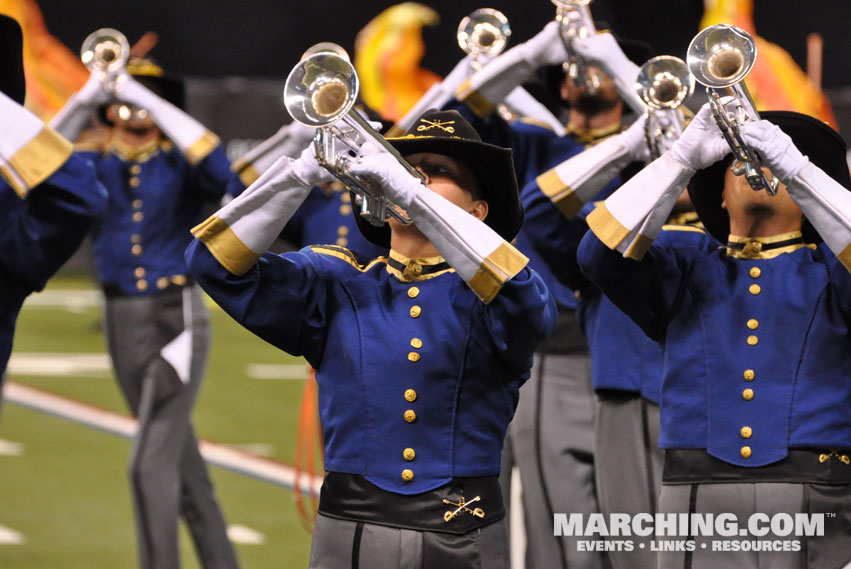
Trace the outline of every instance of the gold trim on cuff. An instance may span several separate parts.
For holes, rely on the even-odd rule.
[[[629,229],[622,225],[608,209],[604,203],[600,203],[587,217],[587,223],[595,235],[608,247],[614,251],[630,233]]]
[[[242,242],[225,221],[214,215],[192,229],[191,233],[200,241],[205,244],[209,251],[225,269],[237,276],[242,275],[255,265],[261,256],[253,251]]]
[[[653,242],[653,239],[639,233],[630,245],[624,256],[631,259],[638,260],[642,260],[649,249]]]
[[[849,244],[837,257],[842,264],[851,272],[851,244]]]
[[[220,138],[210,131],[204,131],[206,132],[186,150],[185,155],[190,164],[196,165],[209,155],[220,143]]]
[[[385,138],[400,137],[404,135],[405,131],[401,127],[394,123],[387,131],[384,135]]]
[[[504,284],[525,267],[529,259],[508,242],[504,242],[483,260],[478,271],[467,284],[485,304],[489,304],[495,297]]]
[[[469,78],[456,90],[456,98],[470,108],[475,114],[481,118],[485,118],[491,115],[496,110],[496,105],[491,102],[482,94],[478,91],[471,88],[471,78]]]
[[[22,198],[26,197],[27,192],[44,181],[65,163],[73,152],[73,145],[67,140],[52,129],[45,127],[38,134],[15,153],[3,169],[3,174],[7,181]],[[11,174],[7,169],[12,170]]]
[[[241,182],[247,187],[253,183],[260,177],[260,173],[255,169],[253,165],[248,165],[240,171],[238,175]]]
[[[537,177],[536,181],[543,194],[547,196],[568,219],[573,219],[583,206],[584,203],[573,188],[563,182],[557,173],[556,169],[554,168],[545,172]]]

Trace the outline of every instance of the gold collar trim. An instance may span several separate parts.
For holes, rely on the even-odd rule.
[[[130,145],[124,142],[117,137],[113,136],[106,150],[113,153],[122,159],[126,161],[145,162],[157,154],[161,151],[167,152],[171,150],[173,146],[170,142],[160,138],[156,138],[140,147]]]
[[[389,253],[388,263],[385,269],[390,273],[403,282],[410,282],[426,280],[443,274],[449,272],[454,272],[442,256],[429,257],[425,258],[410,258],[391,249]]]
[[[566,134],[574,137],[580,142],[586,144],[597,141],[622,131],[622,125],[618,123],[613,125],[605,127],[593,129],[582,129],[573,125],[568,124],[566,128]]]
[[[816,245],[804,243],[801,231],[795,231],[764,237],[746,237],[730,234],[728,238],[728,244],[742,244],[742,249],[726,246],[726,254],[731,257],[742,259],[767,259],[776,257],[784,253],[790,253],[804,247],[815,249]],[[798,241],[787,245],[777,245],[789,241]]]
[[[691,225],[700,227],[704,227],[697,213],[693,211],[686,211],[670,215],[667,221],[667,224],[676,225]]]

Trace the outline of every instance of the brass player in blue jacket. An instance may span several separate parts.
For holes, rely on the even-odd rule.
[[[851,459],[851,419],[848,402],[851,397],[851,257],[851,186],[842,138],[819,120],[791,112],[764,112],[764,120],[744,125],[743,139],[762,156],[767,171],[782,181],[776,197],[755,191],[721,159],[729,152],[707,106],[702,109],[673,148],[638,174],[589,216],[590,231],[580,246],[579,261],[588,276],[651,337],[664,343],[661,444],[666,450],[660,512],[735,514],[744,534],[736,533],[735,546],[718,552],[712,542],[720,536],[698,537],[692,552],[660,553],[659,567],[834,568],[851,561]],[[651,217],[664,219],[667,199],[686,183],[705,228],[727,247],[708,239],[692,245],[670,241],[663,231],[657,239]],[[774,530],[756,534],[747,525],[752,514],[825,514],[823,535],[782,534]],[[756,540],[756,545],[743,548],[740,542]],[[640,261],[621,257],[625,250]],[[784,549],[783,536],[787,541],[800,540]]]
[[[2,179],[0,185],[0,299],[0,387],[11,351],[16,319],[26,296],[44,287],[46,282],[76,250],[96,217],[102,212],[106,203],[106,194],[96,179],[91,165],[73,154],[71,144],[22,107],[25,91],[21,52],[22,36],[20,27],[14,19],[0,15],[0,47],[3,53],[3,62],[0,66],[0,156]]]
[[[528,378],[534,349],[555,325],[555,304],[541,279],[526,267],[527,259],[508,243],[523,220],[509,151],[484,143],[457,112],[427,111],[406,136],[389,141],[426,176],[426,184],[409,175],[389,154],[363,149],[361,161],[350,166],[355,173],[377,179],[386,196],[409,214],[414,225],[362,226],[368,239],[390,248],[390,254],[363,265],[344,247],[316,247],[279,255],[264,252],[315,183],[328,179],[308,148],[298,160],[283,159],[240,196],[194,230],[196,240],[186,252],[191,271],[209,294],[232,316],[256,334],[291,354],[302,355],[316,368],[325,445],[326,471],[311,555],[311,568],[376,567],[504,567],[508,560],[504,513],[497,477],[504,434],[516,406],[520,384]]]

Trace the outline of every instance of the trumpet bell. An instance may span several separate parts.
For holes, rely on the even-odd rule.
[[[709,26],[694,37],[687,51],[687,65],[697,82],[712,88],[723,88],[741,82],[752,69],[756,58],[756,45],[752,37],[745,31],[735,26],[724,24]]]
[[[685,62],[674,56],[658,56],[649,60],[642,66],[636,79],[635,88],[637,93],[644,103],[653,109],[676,109],[692,94],[695,86],[695,81]]]
[[[102,28],[93,32],[86,37],[81,48],[81,59],[90,72],[113,73],[123,68],[129,57],[130,46],[126,36],[117,30],[110,28]]]
[[[463,52],[476,56],[484,55],[492,57],[501,53],[504,49],[511,34],[510,26],[506,17],[503,13],[497,10],[488,8],[484,8],[476,10],[461,20],[457,32],[457,40]]]
[[[314,46],[303,55],[301,60],[290,73],[286,81],[284,91],[284,104],[293,119],[307,126],[320,127],[332,124],[348,113],[356,101],[359,90],[359,78],[344,49],[336,44],[325,42]]]

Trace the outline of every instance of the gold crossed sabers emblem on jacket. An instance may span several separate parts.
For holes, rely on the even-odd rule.
[[[462,509],[469,514],[479,518],[483,518],[485,514],[483,510],[480,508],[471,509],[467,507],[468,505],[481,500],[480,496],[477,496],[468,502],[467,503],[462,496],[457,503],[451,501],[447,499],[443,499],[443,503],[458,507],[453,511],[446,511],[444,515],[444,521],[448,522],[455,518]]]
[[[451,121],[443,122],[439,119],[432,121],[421,117],[420,121],[426,124],[422,124],[417,127],[417,131],[425,131],[429,130],[433,128],[438,128],[446,132],[451,134],[455,132],[454,126],[447,126],[455,123],[455,120]]]

